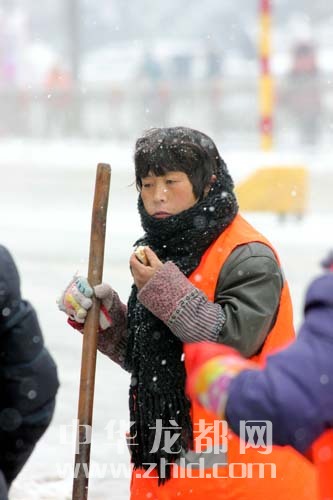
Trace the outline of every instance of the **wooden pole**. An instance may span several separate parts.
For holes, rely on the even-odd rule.
[[[81,364],[81,373],[78,412],[78,423],[72,500],[86,500],[88,495],[89,468],[94,392],[97,344],[97,337],[99,325],[100,302],[93,296],[93,304],[85,320]],[[94,199],[92,213],[88,278],[89,284],[93,287],[102,282],[104,258],[105,235],[108,200],[111,174],[111,167],[106,164],[98,164],[97,168]]]

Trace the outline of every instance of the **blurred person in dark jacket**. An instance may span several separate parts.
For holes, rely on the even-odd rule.
[[[188,390],[204,407],[226,420],[233,431],[239,435],[241,431],[241,421],[270,421],[272,425],[272,435],[273,443],[279,445],[291,445],[301,453],[307,453],[316,465],[319,473],[320,499],[327,500],[333,499],[333,250],[321,263],[325,272],[311,282],[306,293],[305,302],[305,317],[297,339],[288,348],[268,357],[266,366],[262,371],[231,348],[215,344],[195,344],[190,347],[191,371],[189,375]]]
[[[55,406],[55,397],[59,385],[56,366],[54,361],[45,347],[42,334],[35,310],[30,303],[22,299],[20,289],[20,278],[15,264],[12,257],[6,248],[0,245],[0,500],[6,500],[10,486],[30,456],[37,442],[49,425],[53,415]]]

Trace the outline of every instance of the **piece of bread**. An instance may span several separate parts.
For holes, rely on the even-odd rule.
[[[138,246],[134,252],[139,261],[146,266],[149,264],[145,251],[146,246]]]

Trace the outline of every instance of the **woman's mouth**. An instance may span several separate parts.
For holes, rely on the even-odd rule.
[[[171,216],[171,214],[166,212],[160,211],[153,214],[154,219],[155,218],[162,219],[162,218],[166,218]]]

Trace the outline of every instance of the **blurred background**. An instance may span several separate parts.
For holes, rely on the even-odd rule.
[[[303,295],[308,282],[320,271],[319,262],[332,246],[333,149],[333,6],[326,0],[204,0],[0,0],[0,243],[8,247],[15,257],[21,274],[23,294],[36,307],[47,344],[57,363],[61,385],[54,420],[11,489],[10,500],[62,500],[71,498],[74,445],[74,439],[64,440],[61,433],[76,419],[81,355],[81,336],[67,325],[65,316],[57,310],[56,300],[75,272],[87,275],[90,223],[96,164],[103,161],[113,166],[108,218],[104,278],[118,291],[123,302],[127,301],[132,279],[127,266],[133,243],[142,233],[137,213],[132,158],[136,136],[150,126],[187,125],[212,135],[237,185],[237,195],[246,218],[270,240],[278,251],[291,288],[296,327],[302,322]],[[129,495],[129,456],[123,437],[128,417],[128,375],[104,356],[98,354],[96,378],[92,462],[98,469],[90,480],[89,500],[126,499]]]
[[[257,145],[259,115],[257,92],[260,67],[258,63],[259,0],[239,0],[235,2],[216,0],[171,0],[164,2],[145,0],[0,0],[0,137],[66,138],[71,137],[123,139],[134,136],[144,128],[169,124],[190,124],[226,141],[239,145]],[[333,13],[331,4],[325,0],[272,1],[272,34],[271,69],[274,79],[274,142],[279,147],[289,147],[298,144],[309,146],[330,142],[333,124]]]

